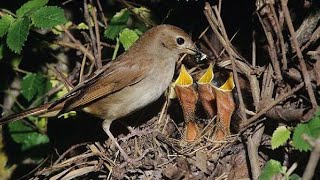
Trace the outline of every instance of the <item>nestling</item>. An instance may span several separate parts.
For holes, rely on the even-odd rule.
[[[0,119],[0,124],[24,118],[30,115],[36,115],[55,112],[59,114],[73,110],[82,110],[103,119],[103,128],[106,133],[119,149],[124,158],[128,160],[129,158],[123,149],[119,145],[109,129],[111,123],[115,120],[125,116],[142,108],[159,98],[169,85],[172,80],[174,73],[176,61],[179,59],[180,55],[185,53],[193,55],[197,55],[200,53],[195,46],[189,36],[182,30],[174,26],[168,25],[159,25],[145,32],[144,35],[125,52],[114,61],[104,66],[98,70],[89,78],[79,84],[68,93],[60,99],[52,103],[48,103],[36,108],[32,109]]]

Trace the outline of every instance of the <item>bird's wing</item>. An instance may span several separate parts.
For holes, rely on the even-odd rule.
[[[119,60],[115,62],[110,66],[106,69],[103,69],[91,78],[85,81],[78,86],[68,94],[64,108],[61,110],[64,112],[83,107],[89,103],[93,102],[98,99],[118,91],[126,87],[134,84],[140,81],[146,77],[151,67],[151,59],[143,59],[142,63],[135,63],[127,59],[123,61]],[[137,62],[137,58],[135,61]]]

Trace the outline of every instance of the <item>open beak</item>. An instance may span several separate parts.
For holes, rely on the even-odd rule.
[[[196,61],[198,63],[202,61],[207,58],[207,55],[202,52],[196,48],[194,49],[189,48],[187,49],[193,53],[189,53],[195,55]]]

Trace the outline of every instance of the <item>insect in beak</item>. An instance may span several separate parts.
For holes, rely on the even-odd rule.
[[[202,61],[207,58],[207,55],[199,50],[200,49],[195,49],[187,48],[190,50],[194,52],[195,54],[196,62],[198,63]]]

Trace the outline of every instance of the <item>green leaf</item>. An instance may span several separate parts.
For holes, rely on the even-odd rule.
[[[42,81],[42,82],[41,86],[38,87],[36,97],[35,95],[35,99],[38,101],[33,101],[33,105],[35,106],[39,106],[43,104],[44,100],[44,99],[40,97],[42,97],[50,90],[52,89],[52,85],[49,79],[45,77],[41,74],[36,74],[41,78],[40,81]]]
[[[19,54],[21,52],[22,48],[23,47],[28,35],[30,26],[30,22],[28,18],[18,18],[10,27],[8,31],[7,38],[7,44],[10,49],[15,52]]]
[[[153,17],[151,12],[152,12],[151,10],[144,7],[140,7],[138,8],[134,8],[132,9],[134,13],[142,19],[142,22],[140,19],[138,23],[137,21],[136,27],[139,27],[137,28],[143,31],[146,31],[147,29],[145,22],[148,22],[148,24],[157,24],[155,23],[154,22],[154,17]]]
[[[10,60],[10,64],[13,69],[16,68],[18,68],[21,62],[22,58],[22,56],[15,56]]]
[[[45,88],[46,86],[46,80],[41,74],[29,73],[23,78],[21,86],[21,92],[24,97],[29,101],[35,97],[39,94],[42,94],[44,86]]]
[[[302,138],[302,135],[305,134],[309,136],[314,138],[318,138],[320,135],[320,112],[318,111],[315,115],[309,122],[302,124],[300,124],[295,128],[293,136],[293,146],[300,151],[306,151],[311,150],[311,146]]]
[[[312,137],[316,139],[316,138],[320,137],[320,111],[318,110],[314,117],[307,123],[310,130],[311,136]]]
[[[271,140],[271,145],[272,149],[275,149],[279,147],[280,146],[284,145],[290,137],[291,132],[284,126],[279,126],[273,133]]]
[[[311,150],[311,146],[302,138],[302,134],[311,135],[311,133],[308,125],[306,124],[299,124],[295,129],[293,135],[293,146],[300,151],[307,151]]]
[[[261,174],[260,173],[259,180],[268,180],[272,179],[273,176],[281,172],[282,168],[281,163],[278,161],[272,159],[268,161],[264,167]]]
[[[33,0],[29,1],[22,5],[16,12],[17,16],[19,17],[28,16],[30,15],[40,8],[44,6],[48,3],[48,0]]]
[[[8,31],[10,26],[14,21],[14,18],[10,15],[4,15],[0,20],[0,37],[4,36]]]
[[[293,174],[289,176],[289,180],[301,180],[302,179],[299,175],[295,174]]]
[[[81,23],[77,25],[77,29],[82,30],[86,30],[90,28],[84,23],[82,21]]]
[[[21,150],[24,151],[37,147],[37,146],[46,144],[50,141],[49,140],[48,136],[34,131],[31,127],[27,126],[21,121],[17,121],[8,124],[10,135],[15,142],[19,144],[21,144]]]
[[[64,10],[58,7],[54,6],[45,6],[47,7],[43,7],[36,11],[31,17],[33,23],[36,27],[41,28],[52,28],[57,25],[63,24],[67,22],[65,17],[64,14]]]
[[[130,12],[126,9],[122,9],[122,10],[114,15],[111,20],[108,26],[104,32],[104,36],[109,39],[114,40],[123,29],[127,26],[127,22],[130,16]]]
[[[119,39],[125,50],[127,50],[135,41],[139,39],[139,37],[135,31],[133,30],[131,30],[127,28],[126,28],[124,29],[123,29],[119,35]]]

